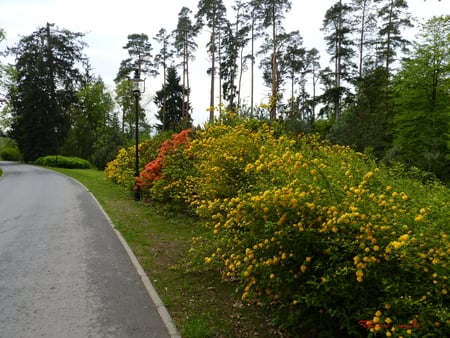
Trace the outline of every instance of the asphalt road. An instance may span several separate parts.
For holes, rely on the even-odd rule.
[[[106,216],[90,193],[77,182],[67,177],[42,168],[0,161],[4,174],[0,181],[0,338],[34,338],[38,337],[53,338],[155,337],[160,338],[170,337],[170,326],[152,297],[126,250]]]

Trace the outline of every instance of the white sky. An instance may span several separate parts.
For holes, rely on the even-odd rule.
[[[130,0],[126,1],[108,0],[0,0],[0,27],[6,31],[7,39],[0,47],[11,46],[17,42],[20,36],[26,36],[48,23],[54,23],[60,28],[65,28],[73,32],[87,33],[83,39],[89,46],[85,51],[90,60],[95,75],[100,77],[113,89],[113,79],[117,73],[120,62],[128,56],[122,47],[126,44],[128,34],[143,33],[147,34],[154,47],[153,52],[159,51],[152,39],[162,27],[169,32],[175,29],[181,7],[186,6],[196,13],[198,0]],[[320,30],[326,10],[334,4],[336,0],[292,0],[293,5],[284,25],[287,31],[299,30],[307,49],[316,48],[322,51],[323,35]],[[191,67],[192,71],[191,78],[192,95],[191,99],[194,109],[193,119],[195,124],[206,122],[209,115],[205,108],[209,105],[209,80],[206,70],[209,64],[203,42],[198,41],[198,55]],[[419,19],[429,18],[434,15],[450,14],[450,0],[409,0],[410,12]],[[146,79],[148,100],[162,86],[162,79],[150,78]],[[151,123],[155,111],[154,107],[149,106],[147,112]],[[322,67],[329,56],[322,54]],[[224,0],[230,11],[232,0]]]

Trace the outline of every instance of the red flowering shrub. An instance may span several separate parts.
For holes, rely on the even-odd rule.
[[[187,154],[183,151],[189,146],[189,139],[190,129],[186,129],[177,134],[174,134],[171,139],[167,139],[162,143],[157,156],[153,161],[149,162],[141,172],[138,183],[142,190],[150,193],[151,198],[162,201],[169,200],[177,200],[182,201],[183,199],[180,194],[184,191],[183,184],[184,179],[189,172],[187,166],[189,166]]]

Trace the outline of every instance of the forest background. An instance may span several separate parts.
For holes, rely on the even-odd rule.
[[[191,99],[192,65],[200,48],[198,38],[201,33],[207,36],[205,48],[208,52],[209,66],[204,70],[210,77],[210,84],[202,96],[209,97],[208,120],[212,121],[226,111],[234,111],[244,116],[283,121],[292,132],[316,132],[336,143],[351,145],[358,151],[370,152],[380,160],[398,160],[425,170],[446,181],[448,175],[448,51],[445,46],[448,39],[447,17],[442,17],[419,25],[422,34],[409,41],[403,35],[414,26],[414,19],[408,10],[408,1],[336,1],[326,12],[321,26],[328,56],[321,56],[319,50],[304,46],[301,31],[286,31],[283,20],[292,8],[291,1],[236,1],[228,9],[223,1],[203,0],[194,11],[184,6],[179,13],[176,29],[172,31],[162,28],[152,39],[144,33],[131,33],[124,47],[129,57],[121,61],[116,75],[114,92],[109,91],[104,81],[93,73],[89,60],[84,53],[86,46],[83,33],[75,33],[49,23],[7,49],[7,55],[17,62],[2,66],[2,101],[9,103],[2,110],[2,123],[17,142],[25,160],[34,160],[40,156],[58,152],[64,155],[75,155],[95,162],[97,166],[104,167],[121,146],[132,142],[134,133],[134,108],[127,79],[137,66],[142,77],[162,76],[161,89],[150,98],[157,108],[153,132],[170,131],[176,132],[192,124],[194,112]],[[139,125],[141,140],[150,137],[152,126],[147,123],[145,109],[148,102],[141,100]],[[43,67],[37,76],[47,73],[47,78],[34,78],[40,84],[30,84],[31,67],[36,57],[42,59]],[[42,132],[46,137],[40,146],[31,135],[38,135],[33,117],[44,114]],[[49,87],[51,92],[46,103],[34,101],[39,93],[48,92]],[[72,46],[63,52],[60,65],[55,64],[57,50],[63,51],[66,43]],[[267,99],[262,103],[258,101],[263,85]],[[36,91],[28,98],[24,92],[27,85]],[[38,104],[42,112],[29,107]],[[244,96],[245,88],[250,91],[250,96]],[[331,61],[322,66],[325,57]]]

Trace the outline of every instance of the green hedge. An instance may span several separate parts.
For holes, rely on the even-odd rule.
[[[88,169],[94,166],[88,161],[80,158],[74,157],[59,156],[51,155],[42,157],[38,158],[34,163],[38,165],[53,167],[56,167],[72,169]]]
[[[9,161],[19,161],[20,159],[20,153],[18,149],[14,148],[5,148],[0,151],[0,157],[2,160]]]

